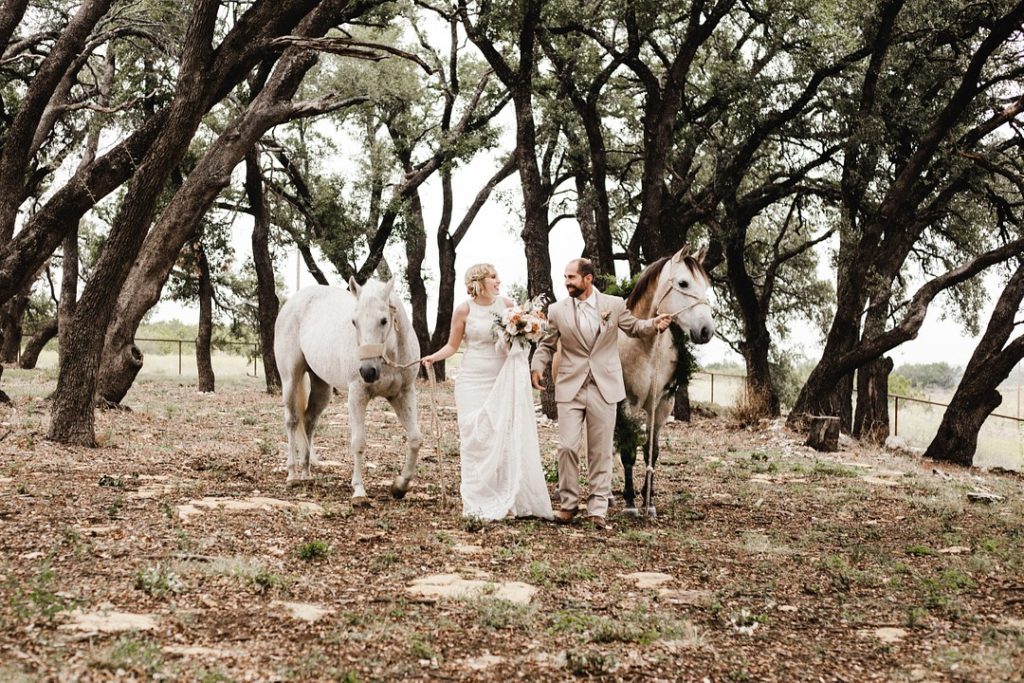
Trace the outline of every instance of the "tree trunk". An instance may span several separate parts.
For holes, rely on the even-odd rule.
[[[0,330],[3,330],[3,342],[0,348],[0,362],[12,364],[18,361],[23,334],[23,318],[29,302],[29,293],[25,291],[8,301],[0,311]]]
[[[169,175],[182,159],[207,107],[209,95],[204,88],[207,81],[200,76],[208,73],[213,52],[210,42],[214,31],[219,4],[210,0],[196,0],[184,42],[181,73],[166,125],[139,165],[128,187],[107,241],[79,301],[68,335],[68,352],[62,361],[52,405],[51,419],[47,438],[54,441],[93,447],[95,443],[93,406],[95,401],[97,378],[106,330],[112,314],[111,302],[116,300],[139,250],[156,208],[156,203]]]
[[[42,350],[48,342],[56,336],[58,332],[58,320],[55,318],[46,322],[43,326],[39,328],[26,344],[20,358],[19,365],[22,369],[34,369],[38,361],[38,358]]]
[[[211,345],[213,326],[213,284],[211,278],[209,265],[204,248],[201,243],[196,243],[197,264],[199,272],[199,319],[196,343],[196,356],[198,376],[198,391],[204,393],[211,393],[215,391],[215,377],[212,365],[211,354]]]
[[[884,357],[864,365],[857,372],[857,398],[853,429],[853,436],[863,441],[874,443],[883,443],[890,433],[888,407],[888,379],[893,367],[893,359]]]
[[[985,331],[965,369],[964,375],[942,419],[938,432],[926,450],[925,457],[971,467],[977,444],[978,434],[987,417],[1002,403],[1002,397],[997,388],[1024,357],[1024,337],[1019,336],[1007,344],[1008,339],[1017,327],[1016,320],[1024,295],[1024,265],[1019,265],[997,302]]]
[[[692,421],[692,414],[691,403],[688,392],[688,386],[680,384],[677,389],[675,395],[672,415],[677,421],[688,422]]]
[[[284,55],[266,85],[254,95],[248,107],[213,144],[175,194],[146,239],[116,305],[114,318],[107,331],[98,393],[108,401],[119,402],[131,387],[134,377],[125,372],[126,349],[134,345],[134,335],[145,314],[159,301],[161,292],[182,247],[192,236],[203,215],[229,181],[231,171],[268,129],[294,115],[295,111],[288,103],[298,88],[304,75],[315,62],[315,54],[291,48]],[[319,11],[297,30],[302,35],[320,36],[340,14],[336,6],[332,11],[325,2]],[[267,377],[269,392],[280,383],[272,362]]]
[[[834,452],[838,450],[838,443],[840,432],[839,418],[832,416],[809,416],[809,433],[806,444],[819,451],[828,452]]]
[[[252,236],[253,257],[257,277],[258,299],[258,314],[261,355],[264,367],[267,393],[279,393],[281,382],[274,354],[274,327],[280,306],[276,292],[274,266],[269,250],[269,220],[264,203],[262,177],[259,170],[257,152],[251,152],[245,156],[246,170],[245,188],[254,220]]]
[[[78,229],[77,225],[65,238],[63,244],[61,291],[58,307],[57,317],[58,321],[58,356],[62,359],[65,355],[67,342],[66,337],[66,332],[70,327],[75,311],[78,293],[79,261]]]

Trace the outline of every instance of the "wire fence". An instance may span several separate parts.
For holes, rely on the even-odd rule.
[[[1021,388],[1003,392],[1004,404],[1015,405],[1015,414],[1007,414],[1011,411],[993,412],[980,429],[974,464],[980,467],[1001,467],[1014,470],[1024,470],[1024,418],[1021,414]],[[948,403],[908,396],[889,394],[889,413],[892,435],[897,436],[910,448],[923,450],[929,445],[937,432]],[[745,375],[705,371],[694,372],[689,386],[690,400],[708,403],[727,408],[736,406],[745,388]]]
[[[975,466],[1024,470],[1024,419],[1021,415],[1020,387],[1016,391],[1016,415],[1003,412],[991,414],[980,430],[975,458]],[[893,435],[900,437],[910,448],[925,449],[934,437],[948,403],[890,393],[889,398],[890,423]],[[139,375],[198,377],[195,359],[195,339],[140,337],[134,339],[147,358]],[[737,405],[745,389],[745,375],[710,371],[696,371],[691,379],[689,390],[691,400],[728,408]],[[212,357],[215,374],[258,377],[261,358],[257,342],[216,342]],[[39,357],[39,367],[57,367],[56,350],[50,344]],[[453,357],[451,370],[457,375],[458,359]],[[1004,393],[1004,400],[1010,397],[1009,393]]]

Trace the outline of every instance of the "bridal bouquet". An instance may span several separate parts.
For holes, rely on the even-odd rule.
[[[501,313],[494,315],[494,332],[498,345],[510,348],[514,342],[523,348],[542,339],[548,332],[549,324],[543,309],[545,301],[544,294],[520,304],[506,309]]]

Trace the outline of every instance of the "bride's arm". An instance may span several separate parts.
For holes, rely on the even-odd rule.
[[[432,354],[422,357],[421,362],[428,366],[435,362],[447,359],[455,354],[462,342],[465,331],[466,320],[468,315],[469,309],[468,303],[465,302],[456,308],[453,313],[450,328],[450,334],[447,344]]]

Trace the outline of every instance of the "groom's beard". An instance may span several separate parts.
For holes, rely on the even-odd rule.
[[[578,298],[583,292],[583,290],[576,288],[572,286],[567,286],[567,292],[571,298]]]

